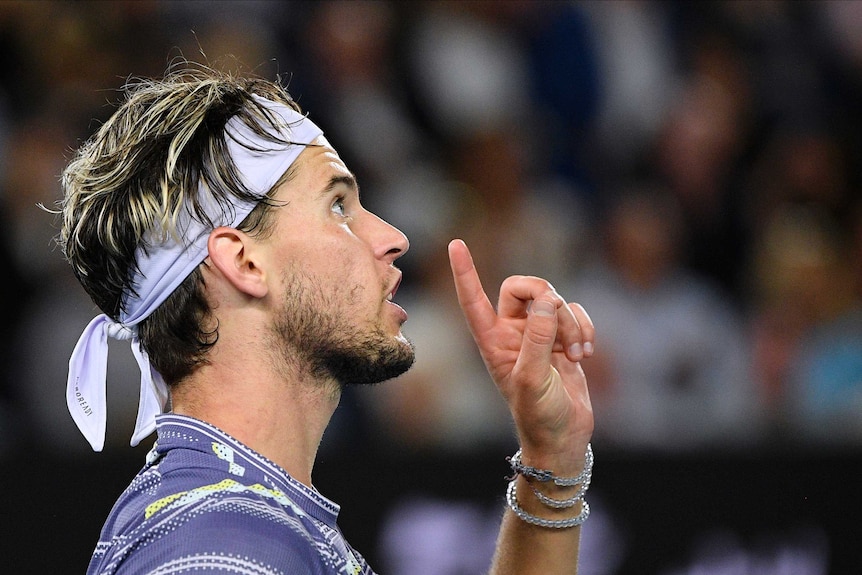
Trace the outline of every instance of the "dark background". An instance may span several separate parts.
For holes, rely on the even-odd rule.
[[[817,452],[752,452],[739,455],[711,454],[683,457],[607,452],[597,450],[597,461],[590,496],[600,498],[623,530],[627,542],[617,574],[646,575],[685,564],[696,550],[699,539],[721,530],[735,533],[740,547],[769,557],[788,543],[825,552],[832,575],[862,573],[862,548],[859,544],[858,518],[862,510],[862,495],[858,482],[862,468],[862,453],[857,450]],[[143,453],[138,449],[120,453],[59,457],[33,452],[7,459],[2,469],[3,509],[2,533],[4,562],[13,574],[83,573],[104,519],[117,496],[140,466]],[[339,521],[348,540],[380,571],[385,572],[375,538],[387,509],[406,497],[420,494],[449,501],[478,503],[491,511],[502,509],[507,465],[501,452],[478,457],[424,456],[369,451],[332,454],[320,460],[314,477],[318,489],[343,506]]]

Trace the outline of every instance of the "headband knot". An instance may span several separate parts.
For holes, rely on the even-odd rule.
[[[111,321],[105,324],[105,330],[107,337],[117,340],[130,340],[137,335],[137,327],[135,326],[129,327],[121,323]]]

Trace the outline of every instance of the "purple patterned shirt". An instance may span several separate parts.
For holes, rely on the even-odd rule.
[[[283,469],[215,427],[193,418],[171,414],[157,416],[158,441],[147,457],[147,464],[117,501],[104,526],[87,574],[159,575],[176,574],[308,575],[329,574],[374,575],[366,561],[347,544],[336,524],[339,507],[316,491],[291,478]]]

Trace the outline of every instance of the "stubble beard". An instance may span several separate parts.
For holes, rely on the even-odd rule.
[[[356,324],[359,319],[346,310],[345,301],[335,301],[337,295],[323,290],[319,282],[296,270],[284,281],[287,287],[284,305],[274,324],[274,329],[281,357],[287,365],[313,380],[322,381],[334,381],[340,386],[374,384],[391,379],[407,371],[416,359],[413,344],[402,336],[389,335],[378,325],[364,328]],[[340,294],[363,292],[363,286],[356,286],[352,289],[339,289]]]

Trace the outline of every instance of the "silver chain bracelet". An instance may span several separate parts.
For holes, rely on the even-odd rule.
[[[540,492],[534,485],[530,483],[530,487],[537,499],[546,506],[555,509],[562,509],[572,507],[583,498],[590,484],[590,480],[588,477],[585,482],[581,484],[577,491],[572,497],[565,499],[556,499],[548,496]]]
[[[574,527],[582,525],[590,515],[590,508],[587,502],[582,499],[582,509],[578,516],[572,518],[556,520],[545,519],[531,514],[522,509],[518,504],[515,492],[516,489],[517,477],[509,482],[506,495],[507,503],[509,507],[516,516],[523,521],[543,528],[562,529]]]
[[[520,448],[512,457],[507,458],[513,471],[518,474],[544,482],[553,481],[556,486],[563,487],[569,487],[590,482],[594,461],[594,457],[591,445],[588,442],[585,458],[585,464],[584,469],[579,475],[569,478],[556,477],[551,470],[546,470],[522,464],[521,459],[521,452]]]

